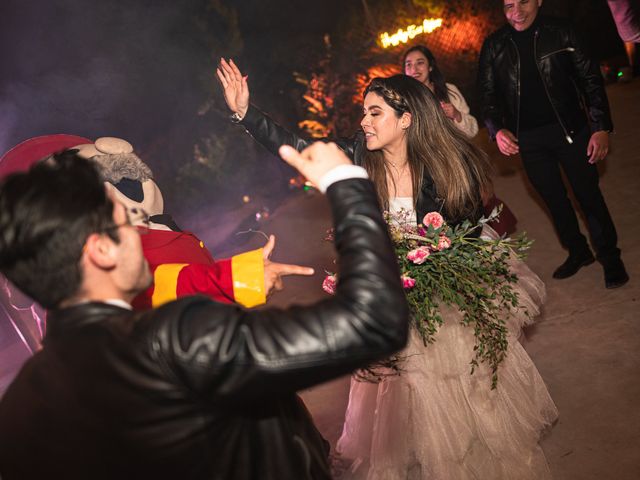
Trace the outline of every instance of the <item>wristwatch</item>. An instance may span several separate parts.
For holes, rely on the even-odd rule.
[[[244,117],[239,114],[240,113],[235,112],[230,117],[231,122],[234,123],[240,123]]]

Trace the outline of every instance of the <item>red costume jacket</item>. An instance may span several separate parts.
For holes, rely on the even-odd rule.
[[[158,306],[180,297],[195,294],[203,294],[223,303],[239,303],[247,307],[251,307],[265,303],[266,299],[264,288],[264,263],[261,249],[246,252],[227,259],[216,261],[205,247],[203,242],[190,232],[149,229],[147,234],[141,235],[143,250],[154,277],[154,284],[134,300],[133,305],[135,309],[144,309]]]

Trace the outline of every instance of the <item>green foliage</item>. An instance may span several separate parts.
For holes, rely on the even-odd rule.
[[[356,88],[357,76],[350,72],[341,74],[335,61],[334,50],[329,35],[325,35],[323,39],[323,51],[322,55],[314,67],[306,74],[294,71],[294,76],[297,83],[305,87],[305,91],[300,100],[301,105],[305,112],[304,119],[298,123],[298,128],[312,138],[335,138],[341,136],[349,136],[355,131],[357,124],[354,120],[353,111],[357,111],[356,119],[361,116],[360,102],[352,103],[353,92]]]
[[[482,219],[477,226],[467,221],[453,229],[444,224],[438,228],[412,225],[407,215],[390,218],[390,232],[394,242],[410,308],[412,325],[422,337],[425,347],[435,342],[436,333],[444,321],[440,312],[443,305],[457,308],[463,314],[462,323],[473,329],[476,340],[470,363],[472,375],[479,363],[486,363],[492,371],[491,388],[495,388],[498,380],[498,369],[507,354],[508,342],[505,320],[511,312],[520,307],[517,293],[513,288],[518,279],[509,266],[510,259],[523,257],[531,242],[524,237],[488,239],[477,236],[484,223],[498,216],[500,210],[495,210],[488,219]],[[365,370],[360,376],[365,379],[380,380],[381,372],[402,371],[402,357],[396,357]],[[428,256],[424,259],[414,254],[420,250],[428,250]],[[414,287],[406,284],[415,280]]]

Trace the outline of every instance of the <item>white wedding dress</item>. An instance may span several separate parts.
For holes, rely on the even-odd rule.
[[[336,448],[343,459],[353,460],[352,469],[341,479],[394,480],[542,480],[551,478],[547,462],[538,442],[542,432],[557,419],[557,410],[537,369],[518,340],[522,328],[536,316],[545,298],[544,283],[521,261],[515,260],[512,267],[520,280],[516,287],[521,307],[508,316],[509,344],[507,356],[499,368],[497,389],[491,390],[491,371],[483,364],[470,375],[470,367],[475,339],[472,327],[461,326],[462,315],[457,309],[445,307],[441,311],[444,323],[437,333],[434,343],[425,347],[419,335],[412,329],[407,347],[399,354],[405,357],[400,375],[386,377],[378,384],[363,382],[352,379],[348,406],[342,434]],[[404,208],[412,211],[411,199],[400,198],[391,202],[391,212]],[[487,226],[482,233],[490,236],[495,233]],[[532,317],[523,313],[526,308]]]

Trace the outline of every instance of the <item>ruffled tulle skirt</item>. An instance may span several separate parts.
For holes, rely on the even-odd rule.
[[[414,330],[402,354],[402,374],[386,377],[378,384],[358,381],[352,377],[349,401],[342,435],[336,449],[343,459],[353,460],[352,471],[342,477],[375,480],[425,479],[444,480],[476,479],[481,480],[541,480],[551,478],[547,462],[538,442],[542,432],[557,419],[557,410],[537,369],[518,340],[522,328],[537,315],[545,297],[544,283],[522,262],[514,259],[512,267],[519,279],[516,289],[519,295],[520,307],[507,316],[509,343],[507,355],[500,367],[497,389],[491,390],[491,370],[482,364],[471,376],[470,367],[475,339],[472,328],[461,325],[462,314],[455,308],[442,308],[444,323],[436,335],[434,343],[425,347],[419,335]]]

